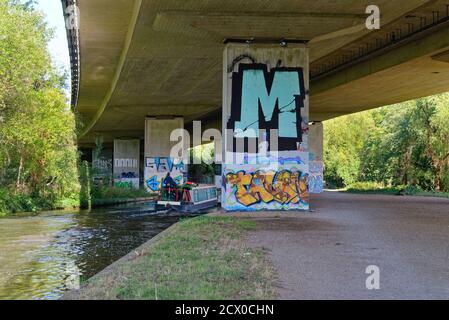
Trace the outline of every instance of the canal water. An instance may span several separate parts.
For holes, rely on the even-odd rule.
[[[10,216],[6,218],[0,218],[0,299],[58,299],[66,290],[77,288],[81,283],[173,224],[179,221],[181,216],[162,212],[156,212],[150,203],[142,203],[137,205],[124,205],[85,211],[62,211],[46,212],[34,215],[28,214]]]

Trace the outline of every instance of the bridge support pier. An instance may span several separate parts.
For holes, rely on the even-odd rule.
[[[309,139],[308,134],[309,112],[309,64],[307,47],[302,44],[289,44],[282,46],[278,44],[267,45],[231,43],[225,47],[223,73],[223,173],[222,206],[226,211],[295,210],[309,210],[309,192],[308,188],[309,170]]]
[[[144,164],[145,168],[144,173],[144,185],[148,192],[158,192],[163,186],[163,181],[168,172],[175,181],[178,185],[182,184],[186,181],[187,173],[186,159],[189,142],[184,135],[184,119],[180,117],[175,117],[167,119],[153,118],[147,117],[145,123],[145,145]]]
[[[140,160],[140,139],[114,139],[114,157],[113,168],[114,186],[119,187],[130,187],[138,189],[140,182],[140,172],[139,168]]]

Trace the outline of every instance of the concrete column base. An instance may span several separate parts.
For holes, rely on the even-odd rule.
[[[140,139],[127,140],[117,139],[114,142],[114,164],[113,168],[114,182],[114,187],[129,188],[134,188],[138,189],[140,186],[140,172],[139,168],[140,160]]]
[[[178,117],[170,119],[147,118],[145,124],[145,172],[144,183],[148,192],[159,192],[163,186],[163,182],[168,172],[178,185],[183,184],[187,179],[187,166],[183,157],[173,157],[171,154],[172,148],[179,144],[179,141],[170,141],[171,134],[175,130],[184,128],[184,122],[183,118]],[[184,138],[184,149],[187,150],[187,142]]]

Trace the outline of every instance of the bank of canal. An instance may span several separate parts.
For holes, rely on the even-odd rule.
[[[59,211],[36,214],[19,214],[0,219],[0,299],[58,299],[69,289],[76,287],[80,283],[89,278],[173,224],[181,220],[179,215],[157,213],[150,203],[120,205],[88,211]]]

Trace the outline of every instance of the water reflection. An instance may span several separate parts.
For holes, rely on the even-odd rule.
[[[131,206],[126,205],[80,212],[50,212],[37,215],[21,215],[0,219],[0,299],[57,299],[68,289],[75,287],[82,281],[90,277],[179,220],[179,216],[170,214],[156,213],[149,203]]]

